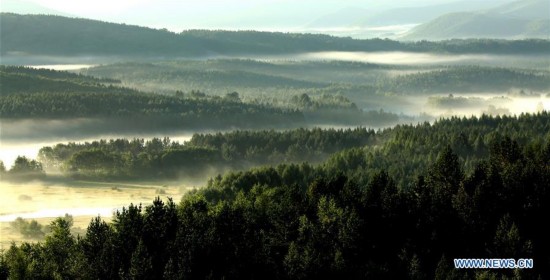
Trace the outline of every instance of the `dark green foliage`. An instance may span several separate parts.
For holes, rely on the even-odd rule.
[[[550,76],[548,72],[540,72],[528,70],[513,69],[490,67],[468,66],[459,66],[433,71],[404,75],[390,80],[388,79],[379,82],[379,87],[386,91],[398,93],[427,93],[458,92],[491,92],[506,91],[512,88],[527,88],[533,90],[548,90],[550,87]],[[453,106],[458,104],[464,106],[461,102],[465,102],[464,99],[457,99],[452,102]],[[441,103],[445,105],[444,101],[450,102],[447,100],[439,100],[435,99],[436,104]]]
[[[182,176],[186,178],[193,177],[199,178],[217,171],[228,169],[237,170],[259,165],[306,161],[320,162],[333,153],[347,148],[363,146],[372,143],[375,132],[364,128],[342,130],[302,129],[282,132],[270,131],[238,131],[222,134],[195,134],[189,142],[184,144],[173,142],[168,138],[145,141],[141,139],[129,139],[104,140],[81,144],[71,143],[42,148],[39,152],[39,160],[52,168],[60,167],[69,175],[102,178],[108,177],[129,178],[161,177],[172,178]]]
[[[49,261],[46,262],[44,267],[48,269],[56,278],[66,279],[70,277],[74,277],[77,272],[78,267],[76,264],[78,260],[75,256],[78,254],[76,246],[76,241],[70,232],[71,223],[64,218],[58,218],[51,223],[51,233],[46,237],[44,245],[44,251],[45,259]]]
[[[366,146],[361,149],[346,150],[331,156],[327,161],[326,168],[331,172],[345,171],[349,176],[365,173],[372,175],[381,170],[385,170],[395,179],[400,187],[407,188],[411,186],[417,176],[428,171],[428,168],[448,146],[460,157],[459,163],[464,171],[471,172],[480,161],[480,157],[487,156],[494,145],[506,135],[514,138],[516,142],[521,144],[541,142],[550,137],[550,114],[545,112],[535,115],[524,114],[519,116],[501,116],[493,117],[484,115],[480,117],[464,118],[456,117],[438,120],[434,124],[424,123],[416,125],[399,125],[393,128],[380,131],[374,138],[378,146]],[[433,170],[431,176],[434,180],[437,176],[437,170]],[[498,154],[496,149],[493,158]],[[459,177],[459,171],[457,170],[456,176]]]
[[[6,257],[3,251],[0,251],[0,279],[5,280],[3,279],[8,279],[9,273],[9,269],[10,269],[7,262]]]
[[[256,127],[274,127],[300,125],[304,120],[302,113],[295,110],[275,108],[269,105],[253,104],[246,104],[237,99],[207,98],[179,98],[172,96],[145,93],[101,83],[110,81],[68,73],[16,67],[1,67],[0,118],[13,119],[60,119],[93,118],[104,120],[118,128],[141,130],[160,130],[164,128],[181,129],[201,128]]]
[[[364,279],[511,279],[545,279],[550,275],[549,230],[541,225],[550,210],[550,163],[547,159],[550,142],[548,113],[515,117],[490,117],[440,120],[435,125],[402,126],[369,135],[368,139],[386,139],[383,145],[342,151],[320,166],[288,164],[229,173],[212,179],[206,187],[186,194],[178,205],[158,199],[144,209],[132,205],[116,213],[112,226],[94,218],[85,237],[76,239],[69,234],[65,223],[58,220],[52,224],[52,232],[43,243],[13,246],[2,255],[4,266],[13,278],[81,278],[200,279],[317,279],[321,278]],[[483,271],[454,269],[453,258],[533,258],[535,266],[532,270],[502,270]],[[224,144],[233,146],[228,153],[233,155],[240,150],[237,142],[227,142],[239,133],[194,137],[193,143],[207,143],[214,150]],[[162,151],[171,141],[158,139],[145,146],[151,151]],[[118,147],[124,151],[129,143],[120,141]],[[482,144],[474,145],[478,136],[483,138]],[[102,146],[114,150],[114,142]],[[386,162],[397,168],[385,170]],[[249,134],[251,140],[264,134]]]
[[[41,163],[35,160],[28,159],[24,156],[18,156],[9,172],[3,172],[5,179],[18,181],[21,180],[27,180],[40,179],[46,176],[44,170],[43,172],[43,167]]]
[[[10,170],[10,172],[15,174],[24,173],[41,173],[42,171],[42,165],[38,162],[34,160],[30,160],[27,158],[23,156],[18,156],[15,161],[14,164]]]
[[[35,15],[22,15],[2,13],[0,18],[2,29],[1,35],[2,46],[2,54],[12,51],[20,51],[30,53],[73,55],[106,55],[129,54],[133,55],[144,54],[158,55],[163,53],[180,54],[190,49],[184,40],[179,39],[178,35],[165,31],[126,25],[114,25],[104,22],[81,19],[68,18],[57,16]],[[40,53],[35,51],[42,47]],[[167,42],[172,43],[167,46]]]
[[[282,184],[282,176],[295,166],[281,166],[274,170],[266,169],[247,172],[263,178],[235,185],[237,178],[229,175],[198,193],[187,195],[179,206],[157,200],[142,213],[139,208],[132,206],[116,215],[113,229],[97,219],[93,220],[84,239],[75,241],[67,232],[63,224],[53,224],[54,232],[44,245],[24,245],[9,249],[4,256],[11,275],[38,275],[33,273],[72,278],[71,271],[78,266],[73,260],[96,264],[81,266],[89,279],[97,277],[155,279],[164,276],[170,279],[188,278],[275,279],[306,279],[324,277],[343,277],[347,279],[378,278],[403,278],[470,279],[475,271],[453,270],[452,258],[465,256],[533,258],[539,264],[529,275],[546,275],[545,265],[550,261],[545,253],[549,246],[533,227],[538,223],[526,217],[523,209],[502,209],[495,212],[478,211],[480,206],[471,205],[471,210],[481,215],[471,226],[458,220],[460,210],[437,195],[439,184],[463,184],[476,174],[456,173],[456,155],[446,148],[432,168],[434,178],[425,183],[417,183],[429,194],[425,197],[415,190],[399,190],[389,175],[383,172],[376,174],[365,187],[342,175],[331,175],[319,170],[314,178],[306,179],[307,188],[300,187],[300,181],[308,176],[305,168],[300,168],[287,184]],[[541,189],[532,193],[516,193],[513,198],[520,201],[534,195],[548,200],[548,191]],[[547,162],[530,174],[541,180],[550,181]],[[484,201],[500,205],[505,202],[506,187]],[[48,265],[42,271],[29,270],[29,264],[39,260]],[[539,205],[530,210],[531,215],[542,218],[545,206]],[[504,215],[502,219],[482,225],[488,215]],[[219,200],[207,199],[217,192],[234,194]],[[459,181],[441,182],[435,174],[447,175]],[[76,253],[73,248],[81,248],[84,258],[69,259]],[[513,271],[492,271],[500,277],[512,276]],[[505,174],[513,167],[507,166],[499,170],[497,177]],[[454,197],[460,194],[460,189],[450,189],[449,194]],[[45,252],[37,255],[22,253],[26,250]],[[524,177],[521,182],[528,186],[532,184]],[[469,199],[475,199],[476,195],[463,194]],[[522,223],[511,222],[514,216]],[[483,184],[475,184],[474,188],[483,188]],[[487,169],[482,163],[478,168]],[[61,273],[60,267],[67,268]]]
[[[29,90],[38,86],[42,90],[46,91],[57,90],[66,90],[66,87],[63,87],[65,81],[70,81],[76,85],[72,86],[81,85],[84,89],[86,85],[94,86],[105,83],[114,84],[121,83],[117,80],[108,78],[99,78],[78,74],[72,73],[65,71],[59,71],[48,69],[36,69],[28,67],[16,66],[8,66],[0,65],[0,87],[2,95],[15,93],[18,91]],[[24,77],[29,80],[22,79]],[[11,82],[7,80],[11,78]],[[58,84],[58,88],[54,86]]]
[[[19,246],[12,245],[3,255],[9,272],[8,279],[75,279],[80,276],[85,267],[89,268],[80,257],[80,252],[77,241],[70,233],[71,222],[65,218],[58,218],[52,222],[50,226],[51,232],[47,235],[44,243],[38,243],[34,244],[24,243]]]
[[[433,124],[403,125],[377,132],[363,128],[342,130],[300,129],[282,132],[270,131],[240,131],[212,134],[195,134],[187,144],[173,143],[169,138],[146,141],[138,139],[129,139],[104,140],[81,144],[71,143],[41,148],[38,159],[48,167],[60,167],[67,173],[75,176],[132,178],[153,176],[169,178],[194,176],[198,177],[227,170],[242,170],[253,166],[304,162],[317,163],[329,158],[324,167],[328,172],[342,172],[361,181],[362,174],[367,173],[370,177],[383,170],[393,177],[400,188],[410,188],[417,176],[428,171],[428,167],[440,157],[441,167],[454,169],[452,179],[441,175],[453,171],[433,169],[425,179],[439,183],[442,194],[451,189],[456,191],[463,172],[472,172],[482,156],[487,156],[493,150],[492,162],[498,166],[510,162],[520,165],[522,158],[517,143],[525,144],[533,140],[538,146],[531,146],[531,153],[544,152],[535,156],[542,160],[547,158],[549,148],[543,146],[544,141],[550,134],[549,113],[541,113],[536,115],[504,116],[442,119]],[[503,147],[494,144],[503,138],[504,134],[514,138],[517,142],[503,141]],[[451,148],[460,160],[447,153]],[[465,191],[472,193],[471,187],[465,186]],[[469,127],[467,132],[462,127]]]
[[[113,226],[106,223],[98,217],[93,219],[89,225],[85,236],[80,241],[80,247],[85,260],[89,266],[86,276],[92,279],[113,279],[117,277],[118,273],[115,256],[114,237],[114,233]]]

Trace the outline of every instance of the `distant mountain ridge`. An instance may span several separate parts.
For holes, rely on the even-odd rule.
[[[21,15],[3,12],[0,16],[0,53],[3,57],[14,56],[28,57],[33,55],[42,56],[121,56],[137,58],[211,57],[218,55],[271,55],[329,51],[403,51],[426,52],[477,53],[495,52],[500,53],[512,53],[525,52],[546,53],[550,52],[550,41],[539,40],[533,41],[490,41],[476,40],[462,41],[406,43],[384,39],[357,40],[345,37],[334,37],[329,35],[250,31],[192,30],[176,33],[165,30],[122,24],[118,24],[86,19],[43,15]]]
[[[550,38],[550,1],[546,0],[522,0],[502,5],[495,8],[477,12],[467,12],[451,13],[443,15],[427,23],[421,25],[414,28],[401,39],[408,40],[440,40],[456,38],[497,38],[512,39],[535,38]]]
[[[507,17],[524,19],[537,20],[550,20],[550,1],[546,0],[521,0],[505,4],[489,10],[490,13],[495,13],[500,14]]]
[[[413,6],[394,8],[386,10],[378,11],[357,7],[349,7],[335,11],[319,18],[309,23],[306,27],[313,28],[356,27],[366,27],[411,24],[420,24],[436,18],[440,15],[454,11],[475,11],[481,9],[485,9],[495,7],[496,0],[486,1],[459,0],[461,1],[448,2],[423,6]]]
[[[407,7],[397,8],[386,11],[367,17],[356,23],[357,25],[364,26],[375,26],[399,24],[420,24],[434,19],[443,14],[455,11],[472,11],[492,7],[494,6],[494,1],[458,1],[454,2],[442,4],[418,7]]]
[[[30,1],[12,0],[1,0],[0,11],[2,13],[8,13],[31,14],[42,14],[53,15],[70,16],[69,14],[56,10],[45,7],[36,3]]]

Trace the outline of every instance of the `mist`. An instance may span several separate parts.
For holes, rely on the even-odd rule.
[[[409,115],[427,114],[437,119],[442,117],[461,116],[465,117],[487,115],[519,115],[523,113],[537,113],[550,110],[550,98],[545,94],[541,94],[537,97],[520,97],[496,93],[456,93],[451,96],[447,93],[443,93],[438,95],[429,95],[411,98],[407,98],[410,106],[399,108],[394,108],[394,110],[401,110],[401,113]]]
[[[106,121],[93,119],[44,120],[36,119],[8,120],[3,119],[0,123],[0,160],[4,162],[6,169],[10,167],[18,156],[25,156],[31,159],[35,159],[40,149],[47,146],[55,146],[56,144],[72,142],[77,143],[92,142],[101,139],[136,138],[142,138],[146,140],[168,137],[172,140],[183,143],[189,140],[195,132],[208,132],[212,130],[182,131],[174,131],[168,132],[162,131],[145,131],[131,130],[123,131],[123,125],[116,125],[108,126]]]
[[[538,68],[543,69],[550,70],[550,56],[542,55],[499,55],[477,54],[442,54],[411,52],[315,52],[301,54],[294,56],[285,56],[280,59],[297,60],[305,61],[313,60],[353,61],[367,63],[416,66],[443,65],[473,65],[486,66]]]
[[[75,234],[84,234],[87,227],[92,218],[100,216],[103,220],[110,221],[114,213],[131,204],[145,206],[150,205],[155,198],[159,197],[166,201],[170,197],[176,201],[185,193],[194,187],[191,183],[177,182],[158,182],[150,184],[146,182],[136,183],[114,183],[73,181],[64,179],[26,182],[13,183],[0,180],[0,191],[3,195],[0,199],[0,249],[8,248],[14,240],[18,244],[23,241],[34,242],[41,240],[23,236],[13,227],[12,222],[19,218],[29,221],[34,219],[43,226],[47,226],[55,218],[70,215],[74,221],[71,231]]]

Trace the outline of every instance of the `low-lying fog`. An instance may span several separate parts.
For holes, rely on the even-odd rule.
[[[455,115],[460,116],[479,116],[483,114],[500,115],[518,115],[522,113],[534,113],[546,110],[550,110],[550,97],[547,93],[543,93],[528,97],[522,97],[510,95],[506,93],[463,93],[455,94],[444,93],[440,94],[433,94],[421,96],[412,96],[398,97],[404,99],[398,106],[385,108],[383,109],[392,112],[412,116],[416,116],[420,114],[427,114],[436,119],[440,117],[446,117]]]
[[[133,138],[142,138],[147,139],[168,137],[172,140],[182,143],[189,140],[195,132],[204,133],[210,133],[215,132],[210,130],[178,132],[137,133],[133,131],[121,131],[115,134],[111,128],[107,133],[98,126],[102,125],[91,119],[80,119],[76,120],[34,120],[0,121],[0,158],[4,163],[6,168],[10,168],[17,156],[24,156],[35,159],[40,148],[47,146],[53,146],[59,143],[76,142],[92,142],[100,139]],[[479,116],[484,113],[493,115],[531,113],[539,112],[543,110],[550,110],[550,96],[546,93],[542,93],[528,97],[517,96],[506,93],[481,93],[469,94],[459,93],[453,94],[444,93],[419,96],[402,96],[389,97],[400,101],[381,109],[405,116],[402,121],[407,123],[426,120],[427,114],[432,120],[453,115],[464,116]],[[322,125],[315,125],[315,127],[331,128],[341,128],[344,126]],[[380,108],[363,108],[367,110],[377,110]]]
[[[84,69],[96,66],[97,65],[91,64],[55,64],[51,65],[29,65],[27,66],[36,69],[48,69],[60,71],[67,71]]]
[[[333,60],[354,61],[368,63],[398,65],[473,65],[503,67],[524,67],[550,70],[550,56],[544,55],[504,55],[482,54],[445,54],[421,52],[312,52],[288,56],[280,57],[290,60]]]
[[[96,65],[130,61],[146,61],[150,62],[179,59],[218,59],[222,58],[241,59],[251,59],[265,61],[278,61],[282,60],[295,61],[320,60],[337,60],[396,65],[471,65],[489,66],[540,69],[550,70],[550,55],[511,55],[489,54],[450,54],[422,52],[403,52],[399,51],[379,52],[368,52],[326,51],[324,52],[313,52],[283,55],[256,55],[252,54],[236,55],[213,55],[201,57],[168,57],[164,58],[132,57],[91,57],[87,56],[79,57],[65,57],[27,56],[23,57],[7,56],[2,56],[2,64],[17,65],[23,65],[60,70],[76,70],[90,67]]]
[[[81,234],[93,217],[101,216],[104,220],[110,220],[114,212],[131,204],[145,206],[150,204],[157,196],[166,201],[169,196],[177,203],[182,195],[187,192],[189,187],[183,184],[173,183],[163,183],[149,184],[145,183],[138,185],[115,183],[87,182],[78,181],[68,182],[61,181],[57,183],[40,183],[36,182],[11,184],[6,182],[0,182],[0,224],[0,250],[8,248],[11,242],[36,241],[36,239],[26,238],[19,233],[11,224],[18,217],[29,220],[36,220],[42,225],[48,225],[55,217],[63,217],[66,213],[74,218],[74,230]]]
[[[168,137],[172,140],[182,143],[189,140],[192,136],[193,132],[169,132],[147,133],[138,133],[129,131],[125,132],[113,133],[114,129],[101,130],[101,122],[89,119],[77,119],[73,120],[0,120],[0,160],[4,162],[5,166],[9,169],[18,156],[25,156],[29,158],[36,159],[39,149],[46,146],[53,146],[59,143],[76,142],[92,142],[100,139],[135,138],[143,138],[147,140],[154,138],[161,138]]]

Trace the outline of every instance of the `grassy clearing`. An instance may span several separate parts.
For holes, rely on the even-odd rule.
[[[17,217],[21,217],[28,221],[35,220],[42,225],[47,225],[58,216],[63,216],[66,212],[74,217],[73,234],[84,234],[88,224],[92,218],[101,215],[104,220],[111,220],[111,213],[115,210],[131,203],[146,205],[152,202],[155,197],[160,196],[163,200],[172,197],[176,202],[190,188],[181,184],[175,183],[146,183],[142,184],[128,183],[115,183],[80,181],[59,183],[49,183],[35,182],[23,184],[0,182],[0,227],[0,249],[6,249],[13,242],[19,244],[23,242],[35,242],[39,240],[24,236],[14,228],[11,224]]]

